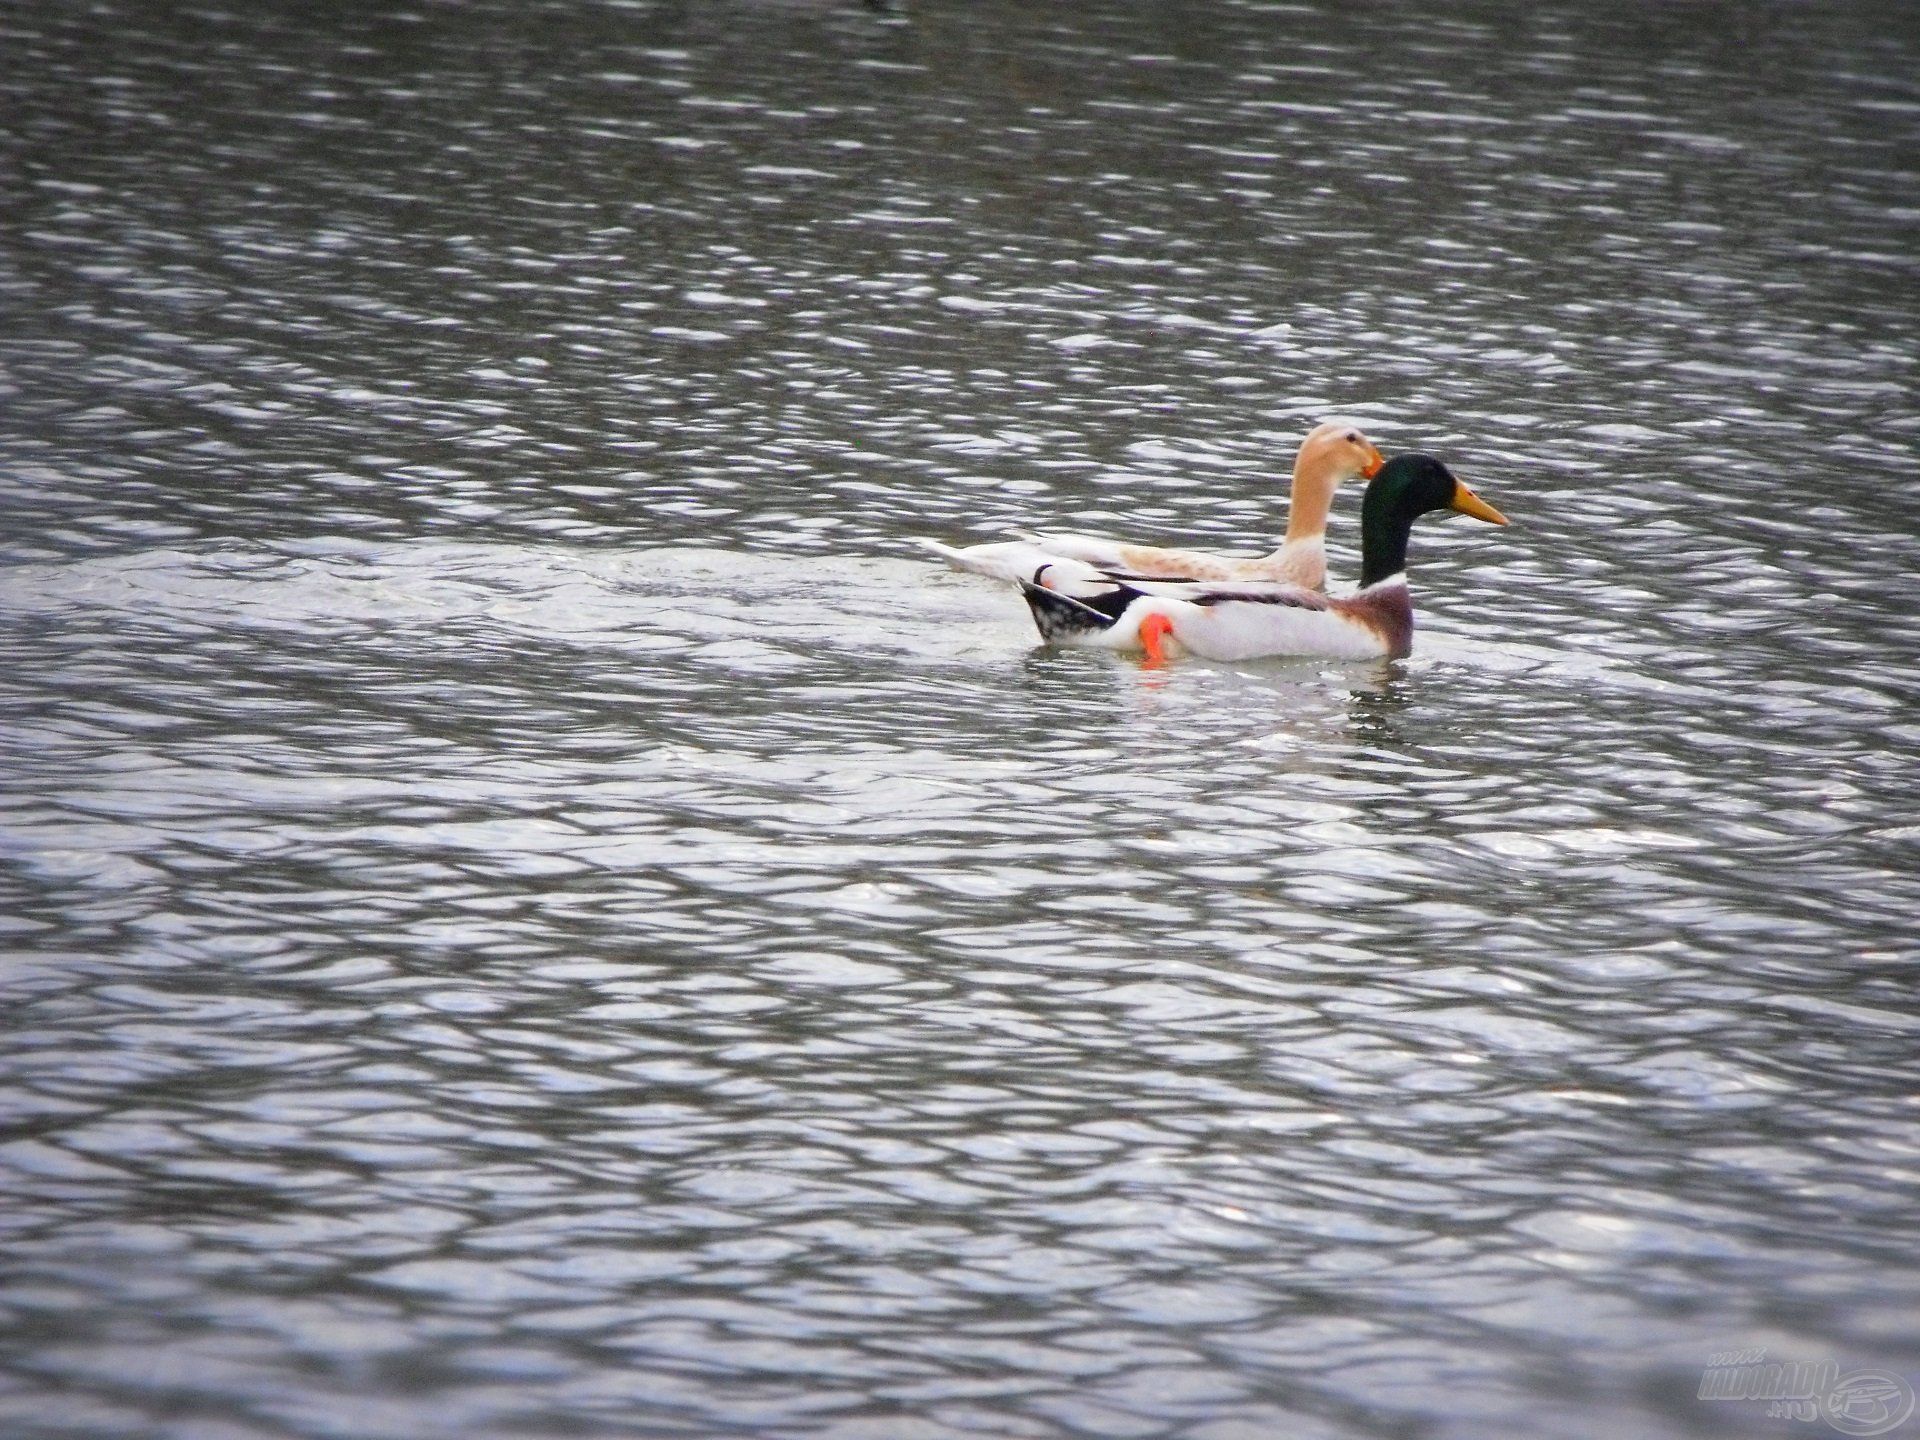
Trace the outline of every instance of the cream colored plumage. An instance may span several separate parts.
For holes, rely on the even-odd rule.
[[[1040,565],[1063,560],[1077,561],[1114,576],[1163,580],[1238,581],[1286,583],[1317,591],[1325,587],[1326,569],[1324,535],[1331,504],[1341,483],[1356,476],[1373,477],[1383,464],[1381,453],[1355,425],[1329,421],[1316,427],[1304,438],[1294,462],[1288,527],[1282,545],[1270,554],[1247,558],[1143,545],[1072,532],[1025,533],[1021,541],[956,548],[929,539],[920,542],[959,569],[1008,580],[1029,582]]]

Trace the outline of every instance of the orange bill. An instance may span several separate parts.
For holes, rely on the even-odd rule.
[[[1367,444],[1367,458],[1361,470],[1362,476],[1367,479],[1373,479],[1385,463],[1385,458],[1375,446]]]

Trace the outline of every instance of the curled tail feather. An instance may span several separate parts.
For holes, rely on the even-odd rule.
[[[1023,581],[1021,588],[1042,639],[1050,643],[1061,639],[1071,644],[1075,639],[1097,634],[1111,628],[1130,604],[1142,593],[1123,585],[1095,595],[1078,598]]]

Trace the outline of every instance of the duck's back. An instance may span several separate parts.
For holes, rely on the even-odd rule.
[[[1182,549],[1137,545],[1082,534],[1047,532],[1031,535],[1032,542],[1050,553],[1082,561],[1117,575],[1162,580],[1285,582],[1316,591],[1324,586],[1326,573],[1324,544],[1318,539],[1290,542],[1271,554],[1255,557],[1236,557]]]

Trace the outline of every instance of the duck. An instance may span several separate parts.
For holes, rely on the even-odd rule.
[[[1300,585],[1244,582],[1170,584],[1145,580],[1116,581],[1079,562],[1066,561],[1056,576],[1045,565],[1020,584],[1044,641],[1140,652],[1156,666],[1184,652],[1223,661],[1282,656],[1353,660],[1405,658],[1412,650],[1414,615],[1406,574],[1407,549],[1414,520],[1436,510],[1452,510],[1504,527],[1507,518],[1472,491],[1438,458],[1415,451],[1388,459],[1369,483],[1362,504],[1362,567],[1358,590],[1338,599]]]
[[[1356,425],[1330,420],[1313,428],[1301,443],[1294,462],[1288,525],[1282,544],[1270,554],[1253,557],[1224,556],[1208,552],[1140,545],[1074,532],[1020,532],[1022,540],[956,548],[925,537],[918,542],[946,559],[955,568],[996,578],[1025,582],[1042,564],[1071,559],[1122,580],[1139,579],[1174,581],[1249,581],[1293,584],[1317,591],[1324,588],[1326,577],[1325,527],[1334,497],[1342,482],[1357,477],[1374,478],[1385,462],[1381,452]]]

